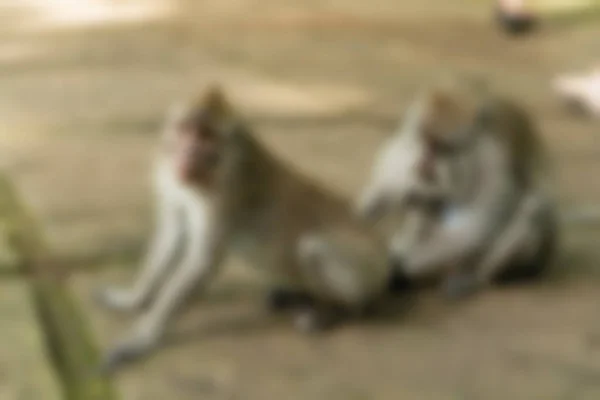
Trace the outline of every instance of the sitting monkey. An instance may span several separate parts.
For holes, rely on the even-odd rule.
[[[149,308],[140,316],[133,329],[106,357],[103,365],[104,371],[112,371],[123,362],[144,355],[158,344],[171,320],[186,298],[193,292],[202,290],[218,272],[226,252],[235,251],[282,289],[276,297],[303,299],[297,306],[296,323],[299,328],[311,330],[325,325],[341,312],[358,314],[385,294],[390,271],[385,243],[368,225],[355,216],[349,202],[294,169],[271,153],[251,131],[249,127],[234,111],[221,91],[216,87],[210,89],[199,98],[173,110],[167,121],[154,170],[158,217],[158,226],[143,268],[131,289],[106,288],[98,293],[99,302],[112,309],[125,310],[137,309],[150,302]],[[186,247],[182,261],[170,267],[175,250],[180,242]]]
[[[451,296],[460,296],[504,278],[536,277],[547,268],[555,254],[558,232],[556,210],[547,158],[535,127],[527,112],[513,101],[496,95],[477,85],[456,80],[431,87],[411,106],[404,128],[384,145],[378,156],[371,181],[360,199],[359,210],[363,216],[374,219],[397,205],[406,211],[405,222],[392,239],[391,248],[401,277],[417,278],[429,275],[446,276],[446,289]]]

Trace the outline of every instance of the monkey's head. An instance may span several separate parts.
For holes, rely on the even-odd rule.
[[[370,181],[360,198],[358,206],[360,216],[375,219],[396,206],[402,206],[414,193],[415,188],[423,187],[423,183],[434,185],[441,183],[438,178],[441,161],[467,148],[473,141],[474,130],[472,129],[479,114],[480,93],[485,93],[485,82],[453,77],[451,80],[442,81],[423,93],[409,108],[401,128],[390,137],[381,148],[376,158]]]
[[[419,128],[421,140],[428,151],[431,155],[443,156],[458,152],[471,142],[474,133],[473,128],[479,112],[479,101],[465,90],[443,87],[437,87],[425,94],[422,120]]]
[[[179,104],[172,109],[168,118],[165,132],[166,150],[178,178],[184,184],[197,184],[203,186],[210,186],[215,183],[220,168],[230,147],[229,142],[237,125],[237,119],[222,90],[217,86],[212,86],[199,97],[185,104]]]

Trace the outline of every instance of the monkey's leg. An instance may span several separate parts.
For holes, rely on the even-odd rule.
[[[189,247],[182,263],[161,290],[151,308],[139,317],[129,335],[109,352],[103,360],[102,371],[106,373],[111,372],[122,364],[136,359],[144,355],[154,348],[162,337],[169,321],[179,309],[192,291],[207,283],[212,275],[216,272],[223,256],[224,237],[221,233],[212,228],[201,218],[196,217],[192,224]]]
[[[426,238],[430,230],[434,228],[435,222],[431,215],[424,208],[418,207],[408,211],[401,230],[394,234],[390,242],[390,247],[392,255],[390,261],[391,274],[388,283],[388,289],[390,293],[395,294],[405,293],[409,289],[413,287],[413,280],[404,270],[403,260],[418,243]]]
[[[470,294],[487,285],[505,273],[524,275],[533,273],[537,269],[544,268],[551,256],[554,245],[553,238],[552,212],[550,206],[537,196],[527,196],[519,207],[508,225],[498,238],[494,241],[491,248],[486,252],[473,273],[465,273],[451,276],[446,283],[446,293],[452,297],[461,297]]]
[[[327,328],[350,316],[352,310],[361,312],[361,305],[367,305],[370,293],[369,283],[361,278],[351,263],[346,262],[340,257],[326,240],[316,235],[307,235],[300,240],[299,249],[300,265],[305,275],[306,280],[313,291],[318,294],[319,299],[309,306],[304,308],[297,316],[295,323],[298,329],[305,332],[313,332]]]
[[[146,304],[160,281],[164,276],[180,242],[182,234],[182,228],[179,214],[175,204],[171,204],[163,200],[159,205],[157,227],[148,250],[140,273],[131,289],[112,287],[101,288],[94,293],[97,302],[110,309],[121,311],[137,310]]]
[[[521,260],[533,259],[533,255],[540,246],[540,233],[530,220],[519,220],[515,219],[490,250],[489,254],[484,257],[483,261],[479,264],[474,272],[467,272],[457,273],[449,275],[445,283],[445,291],[448,296],[454,298],[460,298],[472,294],[490,283],[498,276],[509,269],[521,264]]]
[[[512,221],[495,245],[483,260],[476,270],[476,279],[479,284],[487,284],[507,273],[524,276],[537,274],[549,264],[555,245],[555,225],[552,211],[549,205],[532,196],[527,199],[515,215]],[[510,271],[516,268],[520,271]]]

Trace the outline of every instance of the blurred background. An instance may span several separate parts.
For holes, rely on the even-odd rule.
[[[0,5],[0,158],[7,193],[2,216],[27,208],[36,221],[35,234],[43,232],[44,246],[58,263],[36,265],[24,278],[8,266],[0,281],[0,399],[264,399],[309,400],[600,399],[599,228],[568,229],[560,267],[554,278],[539,285],[496,290],[462,304],[447,304],[435,293],[423,296],[409,311],[390,321],[351,326],[318,338],[305,338],[261,311],[260,285],[240,267],[244,260],[231,260],[227,276],[178,324],[171,345],[143,363],[110,380],[90,379],[86,371],[104,348],[122,332],[128,321],[95,308],[88,295],[97,282],[128,282],[152,226],[148,169],[165,110],[172,101],[193,94],[215,80],[222,83],[271,149],[303,170],[348,195],[356,195],[366,180],[377,148],[400,122],[405,108],[421,86],[451,69],[484,74],[496,87],[525,103],[535,116],[556,162],[560,199],[564,207],[600,203],[600,149],[598,121],[570,114],[550,85],[555,76],[600,65],[600,2],[575,0],[530,2],[541,23],[534,31],[522,36],[507,35],[495,21],[496,2],[485,0],[1,0]],[[51,283],[37,284],[40,269]]]

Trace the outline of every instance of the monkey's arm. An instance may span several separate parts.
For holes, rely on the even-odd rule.
[[[510,174],[507,155],[497,143],[489,141],[479,144],[481,153],[479,162],[481,183],[476,195],[470,203],[465,206],[465,211],[458,211],[458,221],[444,220],[443,214],[436,229],[429,239],[416,246],[403,261],[408,274],[415,275],[427,274],[444,267],[457,267],[462,268],[464,263],[485,252],[489,245],[503,228],[517,206],[517,195],[515,191],[514,180]]]
[[[379,189],[373,185],[363,191],[363,192],[356,202],[355,207],[355,213],[361,218],[376,222],[388,211],[389,205],[389,195],[380,192]]]
[[[391,143],[380,155],[373,168],[371,180],[367,186],[363,189],[355,205],[357,213],[360,217],[373,221],[377,221],[391,210],[400,211],[406,206],[407,200],[416,183],[414,169],[420,153],[413,139],[407,135],[403,135]]]
[[[177,245],[181,240],[183,230],[179,205],[174,199],[166,195],[166,191],[162,190],[157,197],[157,226],[150,244],[140,273],[131,289],[126,289],[111,287],[105,288],[97,293],[98,300],[105,306],[112,309],[124,311],[137,309],[143,306],[150,298],[152,293],[157,287],[159,281],[163,278],[176,251]]]
[[[393,235],[390,244],[390,248],[393,254],[402,259],[424,238],[426,233],[438,223],[437,218],[426,210],[420,207],[416,207],[408,210],[404,218],[401,229]]]
[[[135,324],[133,332],[110,352],[104,361],[103,370],[108,372],[113,370],[122,363],[142,356],[156,345],[163,335],[168,322],[192,291],[209,282],[209,278],[216,272],[221,262],[224,252],[226,229],[211,215],[195,207],[189,214],[190,230],[189,241],[186,253],[180,265],[159,293],[156,300],[151,309],[141,316]]]
[[[403,253],[398,254],[404,271],[411,277],[417,277],[426,276],[432,274],[459,264],[470,254],[474,253],[478,243],[478,239],[475,226],[464,226],[459,229],[455,228],[450,229],[444,225],[439,225],[427,240],[417,242],[413,241],[412,246]]]

